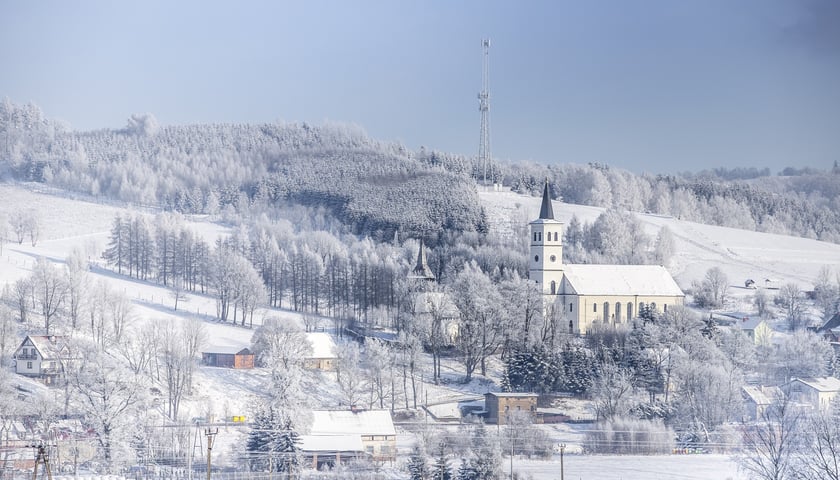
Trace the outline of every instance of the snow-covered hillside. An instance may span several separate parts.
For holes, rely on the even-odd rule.
[[[686,222],[676,218],[638,212],[636,216],[644,225],[648,234],[654,236],[664,225],[670,229],[676,241],[675,255],[667,267],[683,289],[689,288],[693,281],[701,279],[708,269],[716,266],[721,268],[735,287],[743,287],[744,280],[751,279],[762,282],[767,278],[776,286],[786,283],[797,283],[802,290],[811,290],[820,268],[826,265],[833,268],[840,266],[840,245],[809,239]],[[514,226],[533,219],[540,210],[540,197],[528,197],[509,192],[490,192],[478,193],[488,213],[492,230],[504,235],[510,235]],[[592,222],[605,210],[601,208],[554,202],[554,212],[557,219],[566,223],[575,215],[582,222]]]

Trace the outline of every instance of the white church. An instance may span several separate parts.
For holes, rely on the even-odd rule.
[[[555,220],[547,183],[545,184],[539,218],[529,223],[530,243],[529,276],[540,285],[547,305],[553,307],[555,313],[568,320],[568,332],[575,334],[586,334],[594,324],[605,323],[615,325],[630,322],[645,305],[665,313],[670,307],[684,305],[684,293],[663,266],[649,265],[607,265],[593,264],[567,265],[563,263],[563,223]]]

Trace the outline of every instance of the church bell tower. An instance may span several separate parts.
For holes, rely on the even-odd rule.
[[[544,295],[556,295],[560,289],[560,283],[563,277],[562,245],[563,229],[562,222],[555,220],[549,190],[548,182],[545,183],[539,218],[529,223],[530,246],[529,273],[530,280],[538,282]]]

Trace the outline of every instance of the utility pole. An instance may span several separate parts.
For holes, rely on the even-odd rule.
[[[214,441],[215,437],[218,432],[218,427],[212,429],[210,428],[205,428],[205,434],[207,438],[207,480],[211,480],[211,454]]]
[[[565,444],[561,444],[560,447],[560,458],[561,476],[561,480],[564,480],[564,463],[563,459],[564,453],[566,446]]]
[[[42,444],[36,445],[28,445],[29,447],[36,448],[36,457],[33,472],[33,480],[37,480],[38,474],[38,465],[43,462],[44,468],[47,474],[49,480],[52,480],[51,470],[49,462],[49,456],[47,452],[46,447]]]

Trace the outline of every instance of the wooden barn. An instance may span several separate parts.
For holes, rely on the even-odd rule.
[[[202,352],[202,363],[207,366],[240,369],[249,369],[254,368],[255,362],[255,356],[248,348],[230,347],[216,347],[210,351]]]

